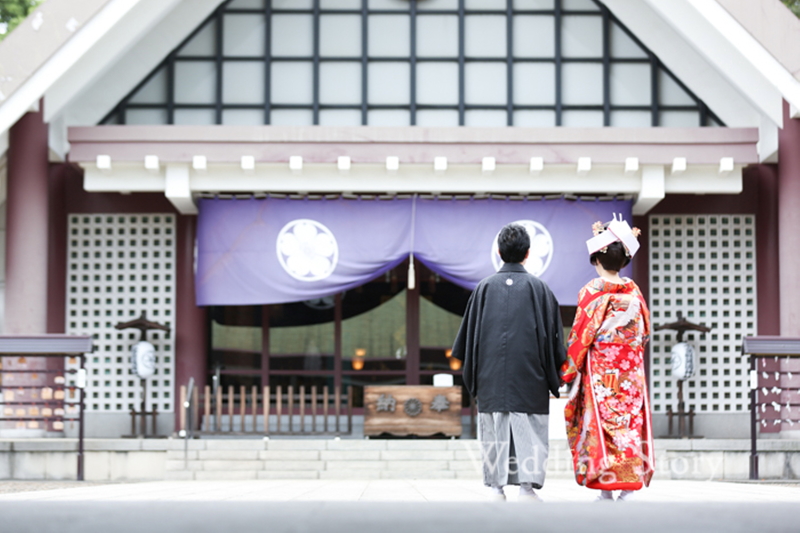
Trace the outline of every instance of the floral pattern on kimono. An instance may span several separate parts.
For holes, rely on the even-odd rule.
[[[640,290],[633,281],[626,279],[624,284],[612,283],[597,277],[581,289],[573,328],[569,337],[567,360],[562,367],[564,381],[572,384],[565,412],[567,435],[573,458],[576,480],[580,485],[604,490],[636,490],[649,483],[654,471],[653,447],[649,401],[644,370],[644,348],[650,333],[649,312]]]

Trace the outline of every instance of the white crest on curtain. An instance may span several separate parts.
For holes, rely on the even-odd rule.
[[[301,281],[316,281],[324,279],[330,276],[336,268],[339,252],[337,242],[332,232],[324,225],[314,220],[308,219],[297,219],[286,224],[280,231],[277,238],[277,254],[280,264],[289,275]]]

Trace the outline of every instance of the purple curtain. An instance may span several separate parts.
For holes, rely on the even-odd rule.
[[[587,258],[585,240],[591,237],[592,222],[610,220],[613,213],[620,213],[630,221],[631,201],[503,200],[490,199],[476,200],[296,200],[271,198],[238,200],[202,199],[200,205],[196,285],[198,305],[252,305],[294,302],[329,296],[361,285],[399,264],[413,251],[416,257],[434,271],[458,285],[469,289],[502,266],[496,251],[496,237],[501,227],[510,222],[521,222],[532,236],[531,252],[526,268],[549,284],[562,305],[573,305],[580,287],[596,275]]]
[[[585,241],[592,237],[591,226],[595,221],[611,221],[613,213],[622,213],[626,220],[631,220],[631,201],[596,201],[483,199],[469,200],[418,200],[416,204],[414,247],[417,257],[431,269],[447,279],[470,290],[482,279],[497,271],[502,264],[497,251],[496,236],[506,223],[518,222],[525,226],[532,238],[529,257],[525,265],[528,270],[546,282],[563,305],[574,305],[579,289],[589,280],[596,276],[595,270],[589,263]]]
[[[197,305],[251,305],[296,302],[333,295],[361,285],[402,262],[409,253],[411,228],[411,200],[315,200],[259,199],[233,200],[203,199],[200,204],[196,287]]]

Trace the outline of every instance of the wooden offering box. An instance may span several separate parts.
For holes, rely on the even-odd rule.
[[[376,436],[386,433],[397,436],[429,436],[442,433],[447,436],[460,436],[462,432],[461,412],[462,398],[462,387],[397,386],[365,386],[364,391],[364,436]]]

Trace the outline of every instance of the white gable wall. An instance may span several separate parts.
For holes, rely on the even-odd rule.
[[[723,35],[690,0],[653,1],[605,0],[607,6],[682,82],[700,98],[730,127],[757,127],[761,131],[760,156],[763,161],[773,161],[777,148],[777,133],[782,117],[782,94],[771,80],[767,79],[750,61],[756,56],[746,57],[728,40],[730,33]],[[62,154],[69,150],[65,133],[68,126],[95,125],[214,10],[223,0],[160,0],[145,12],[133,11],[114,39],[110,38],[108,47],[99,44],[47,91],[45,109],[51,124],[51,147]],[[754,40],[749,45],[772,57]],[[155,0],[141,0],[142,7],[148,6]]]
[[[627,0],[603,0],[608,8],[647,46],[659,57],[664,64],[700,98],[730,127],[759,127],[764,139],[759,148],[761,161],[772,161],[777,155],[777,129],[782,126],[782,95],[704,16],[697,11],[690,0],[651,1],[631,2]]]
[[[100,38],[96,44],[88,50],[48,89],[44,96],[45,102],[44,110],[45,120],[52,125],[50,129],[50,147],[57,157],[63,159],[69,148],[66,139],[66,129],[62,112],[71,100],[116,63],[124,53],[141,40],[144,34],[182,0],[140,0],[115,27]]]
[[[3,98],[0,108],[0,132],[5,132],[13,126],[21,116],[36,106],[43,94],[68,72],[73,66],[105,36],[112,32],[115,28],[141,0],[112,0],[78,30],[74,37],[70,38],[62,45],[36,70],[27,77],[7,98]],[[31,36],[36,37],[35,29]],[[29,44],[35,47],[35,41]],[[17,52],[13,48],[10,52]]]
[[[95,125],[211,13],[224,0],[143,0],[138,9],[134,10],[123,26],[91,50],[70,70],[49,89],[45,96],[45,107],[46,119],[51,125],[50,139],[52,148],[62,155],[69,151],[65,130],[70,126],[85,125]]]
[[[716,2],[700,2],[696,0],[690,0],[692,4],[719,33],[723,37],[724,45],[734,47],[746,61],[746,65],[751,68],[755,68],[792,106],[800,106],[800,85],[794,75],[785,67],[760,43],[724,8]]]
[[[778,97],[776,102],[762,102],[757,105],[772,107],[758,107],[745,93],[746,87],[738,87],[704,55],[687,36],[687,26],[692,25],[690,18],[698,19],[699,15],[695,13],[693,17],[682,9],[681,16],[673,16],[673,8],[676,12],[685,3],[681,0],[670,0],[667,10],[662,6],[652,6],[648,1],[634,2],[623,0],[606,0],[604,2],[615,15],[634,32],[641,41],[657,55],[659,59],[721,118],[729,127],[758,127],[760,115],[764,114],[777,124],[780,119],[780,95],[775,92],[769,92],[763,95],[769,98]],[[734,52],[731,48],[728,52],[731,62],[735,59]],[[754,76],[761,76],[755,71]],[[716,31],[707,29],[701,31]]]
[[[128,50],[142,40],[143,36],[182,0],[140,0],[120,24],[101,38],[96,44],[78,59],[74,65],[49,88],[45,94],[44,119],[50,123],[76,95],[92,84],[116,62]]]
[[[757,67],[743,55],[735,43],[731,41],[722,31],[723,23],[718,16],[710,19],[696,8],[692,0],[672,0],[667,7],[661,2],[647,0],[648,4],[669,24],[680,34],[681,38],[692,45],[698,55],[702,57],[731,84],[735,85],[751,105],[770,118],[778,125],[782,125],[782,95],[773,83],[761,73]],[[726,15],[731,22],[736,23],[720,6],[716,15]],[[730,39],[743,38],[748,33],[742,30],[742,35],[731,35]]]

